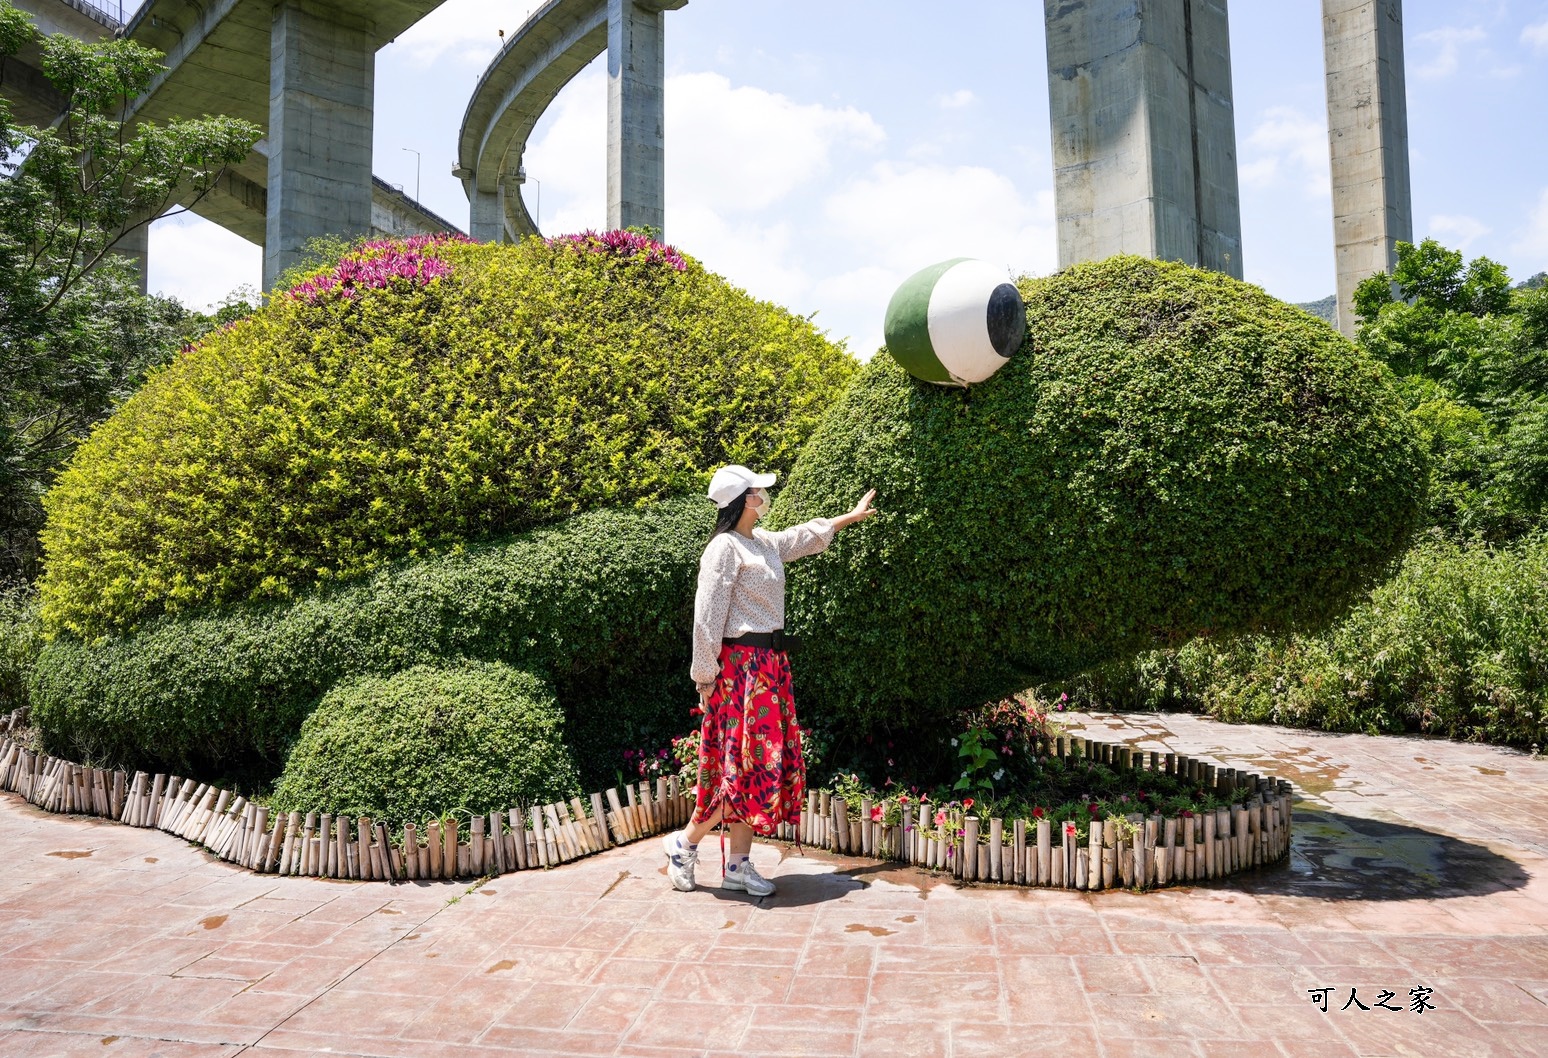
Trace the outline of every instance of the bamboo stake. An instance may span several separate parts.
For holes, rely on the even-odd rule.
[[[483,860],[484,848],[484,833],[485,821],[482,816],[474,816],[470,821],[468,840],[467,869],[472,876],[479,877],[486,873]]]
[[[590,798],[593,818],[600,850],[605,850],[611,846],[602,795],[599,793],[593,793]],[[671,802],[674,806],[673,828],[681,824],[678,818],[681,808],[681,803],[674,790]],[[672,780],[675,787],[676,778]]]
[[[291,875],[297,865],[297,846],[301,817],[299,811],[291,811],[288,816],[278,872],[283,876]]]
[[[622,806],[616,789],[610,788],[605,793],[607,802],[611,810],[610,821],[613,827],[616,843],[620,844],[634,840],[635,834],[629,818]]]
[[[393,850],[384,824],[378,821],[372,824],[372,833],[375,839],[372,849],[372,860],[373,870],[378,880],[396,881],[399,876],[398,865],[393,862]]]
[[[537,865],[546,868],[557,863],[554,853],[552,841],[546,835],[540,807],[535,806],[530,809],[537,860]],[[632,804],[633,797],[631,792],[630,799]]]
[[[1032,872],[1030,878],[1026,869],[1027,861],[1026,820],[1019,818],[1014,821],[1013,836],[1013,874],[1012,881],[1016,884],[1036,884],[1036,871]]]
[[[1088,845],[1087,850],[1088,858],[1087,889],[1096,890],[1104,888],[1103,867],[1103,850],[1106,828],[1101,820],[1092,820],[1089,824]]]
[[[998,883],[1006,880],[1003,875],[1003,861],[1004,843],[1003,820],[999,818],[991,818],[990,823],[988,854],[988,878]]]
[[[529,864],[527,856],[527,837],[522,815],[518,808],[511,808],[507,813],[510,830],[513,841],[514,869],[525,869],[535,864]],[[616,807],[616,796],[609,790],[610,799]]]
[[[441,859],[442,877],[450,879],[458,876],[460,865],[458,858],[459,838],[458,839],[459,821],[452,817],[443,824],[441,836],[443,843]]]

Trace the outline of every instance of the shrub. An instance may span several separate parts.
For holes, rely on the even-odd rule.
[[[1548,745],[1548,538],[1540,535],[1508,546],[1464,545],[1432,537],[1410,550],[1398,572],[1332,628],[1317,635],[1245,636],[1223,642],[1197,641],[1172,654],[1147,654],[1074,681],[1075,700],[1097,708],[1191,708],[1233,722],[1268,722],[1338,731],[1377,733],[1415,732],[1528,747]]]
[[[806,320],[748,296],[693,262],[623,244],[598,252],[586,240],[487,245],[419,239],[366,244],[336,266],[305,277],[249,318],[210,335],[152,378],[82,445],[48,496],[43,611],[50,628],[90,637],[213,604],[287,598],[314,582],[349,578],[401,559],[546,524],[588,509],[635,504],[696,489],[713,466],[731,461],[786,470],[821,414],[854,372],[853,361]]]
[[[419,821],[455,810],[477,814],[572,796],[580,792],[574,764],[563,742],[563,717],[549,685],[537,676],[500,663],[468,663],[446,667],[419,665],[393,675],[362,677],[333,687],[306,721],[273,794],[272,806],[281,811],[324,811],[396,821]]]
[[[874,358],[811,438],[775,507],[776,524],[846,509],[868,486],[877,488],[878,516],[843,534],[825,555],[791,566],[788,609],[807,646],[795,667],[798,699],[852,721],[851,730],[939,723],[961,709],[1143,649],[1211,633],[1290,628],[1330,621],[1404,550],[1423,500],[1424,458],[1386,370],[1321,322],[1225,275],[1132,257],[1118,257],[1022,283],[1030,323],[1024,347],[995,377],[965,392],[914,382],[886,356]]]
[[[0,589],[0,714],[28,705],[27,682],[43,644],[43,631],[35,595],[24,587]]]
[[[345,585],[322,585],[287,603],[246,604],[203,615],[157,619],[135,634],[109,636],[93,644],[62,635],[44,646],[32,683],[34,717],[55,753],[113,760],[149,769],[199,774],[240,770],[254,783],[273,777],[303,722],[322,696],[341,681],[461,658],[512,664],[549,677],[566,711],[568,727],[584,736],[577,749],[591,765],[611,767],[640,728],[671,721],[664,709],[675,703],[679,722],[652,735],[681,732],[694,698],[687,674],[692,601],[698,558],[713,521],[713,507],[698,496],[656,503],[638,511],[593,511],[552,526],[431,558],[402,562]]]

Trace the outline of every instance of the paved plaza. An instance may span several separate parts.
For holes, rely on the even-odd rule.
[[[726,1055],[965,1056],[1339,1058],[1353,1055],[1548,1056],[1548,762],[1514,751],[1420,739],[1333,735],[1260,726],[1231,726],[1183,715],[1072,716],[1072,731],[1249,766],[1294,781],[1299,792],[1291,863],[1223,882],[1150,893],[1077,893],[954,884],[919,871],[760,844],[754,858],[781,890],[763,902],[716,890],[720,853],[711,838],[693,895],[669,890],[654,839],[552,871],[512,874],[482,884],[346,882],[250,875],[164,833],[42,813],[13,795],[0,795],[0,1056],[315,1054],[400,1056],[609,1055],[673,1058]],[[1325,988],[1326,1013],[1308,990]]]

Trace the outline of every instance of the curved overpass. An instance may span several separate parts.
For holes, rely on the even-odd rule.
[[[457,174],[470,198],[470,235],[485,241],[536,234],[537,228],[519,194],[523,156],[534,125],[562,88],[604,50],[609,56],[608,184],[608,227],[662,227],[663,164],[662,105],[664,12],[685,6],[688,0],[549,0],[519,27],[482,76],[470,100],[460,129]]]

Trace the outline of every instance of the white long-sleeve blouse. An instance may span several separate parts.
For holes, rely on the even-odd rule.
[[[718,657],[722,640],[751,632],[764,633],[784,628],[785,562],[825,551],[833,539],[836,527],[831,519],[818,518],[775,533],[754,527],[751,540],[734,531],[719,534],[711,540],[701,558],[695,601],[691,674],[696,685],[713,682],[719,671]]]

